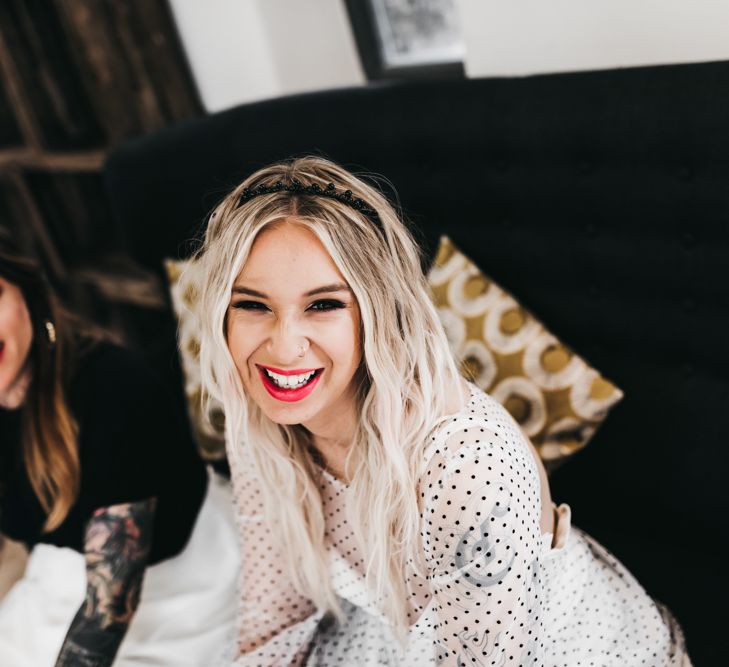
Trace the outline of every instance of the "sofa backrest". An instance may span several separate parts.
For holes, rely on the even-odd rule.
[[[406,215],[415,225],[430,258],[440,234],[447,233],[485,272],[518,297],[550,329],[625,391],[625,397],[583,452],[553,475],[553,495],[572,505],[575,523],[596,535],[617,524],[628,533],[658,535],[692,524],[710,549],[724,549],[729,541],[724,529],[729,510],[725,479],[729,461],[722,415],[729,414],[729,355],[726,344],[729,312],[729,62],[518,78],[383,84],[282,98],[243,106],[180,125],[121,147],[106,163],[106,178],[115,214],[124,231],[132,256],[160,274],[162,258],[184,256],[205,215],[229,188],[261,165],[297,154],[319,152],[354,169],[385,175],[395,186]],[[149,326],[147,352],[162,372],[177,374],[173,317],[165,312],[163,325]]]

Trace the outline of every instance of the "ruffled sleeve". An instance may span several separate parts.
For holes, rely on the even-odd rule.
[[[538,558],[540,551],[540,492],[538,471],[519,429],[501,429],[472,419],[453,428],[435,450],[421,479],[423,547],[436,617],[436,653],[439,665],[542,665],[542,620]]]

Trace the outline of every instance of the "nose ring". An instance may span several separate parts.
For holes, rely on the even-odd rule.
[[[300,346],[300,350],[298,356],[303,358],[305,354],[306,349],[304,345],[303,344]]]

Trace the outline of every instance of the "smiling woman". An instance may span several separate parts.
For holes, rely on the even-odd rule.
[[[246,262],[234,283],[227,321],[227,338],[229,349],[245,391],[271,421],[281,424],[301,424],[312,436],[312,444],[323,453],[329,443],[339,438],[351,439],[356,419],[355,402],[357,384],[354,378],[361,361],[359,306],[343,276],[315,234],[291,219],[269,226],[257,236]],[[259,300],[253,301],[244,295],[257,295]]]
[[[435,418],[465,403],[466,392],[424,283],[418,250],[384,195],[332,162],[316,158],[306,158],[262,169],[237,187],[212,213],[197,266],[204,276],[200,308],[206,315],[202,323],[201,372],[209,393],[223,403],[226,416],[227,442],[240,514],[249,516],[260,498],[287,574],[280,591],[284,607],[305,612],[311,605],[338,613],[341,602],[329,578],[325,511],[320,486],[323,474],[352,485],[350,509],[353,529],[371,548],[369,579],[389,616],[401,630],[407,627],[408,606],[404,568],[419,535],[419,511],[415,491],[419,456]],[[270,630],[250,604],[242,605],[241,641],[248,651]],[[244,571],[242,595],[247,600],[261,594],[254,585],[263,576],[254,569]],[[261,495],[240,492],[249,484],[244,473],[256,469]],[[246,569],[258,560],[245,551],[259,539],[253,536],[242,539]],[[299,598],[286,598],[292,586],[305,591],[306,604],[299,607]],[[268,664],[276,661],[268,655],[250,659]]]
[[[263,665],[427,665],[562,664],[564,655],[577,656],[572,664],[687,665],[681,630],[667,609],[654,603],[626,569],[599,544],[570,523],[570,507],[553,503],[542,463],[516,423],[501,405],[461,377],[426,286],[418,246],[381,191],[328,160],[309,156],[266,167],[236,187],[212,213],[197,259],[203,278],[201,294],[201,371],[208,394],[224,405],[242,564],[237,640],[229,659],[239,666]]]
[[[206,664],[232,623],[233,601],[230,591],[237,569],[232,522],[224,489],[208,477],[183,424],[184,416],[177,410],[161,382],[132,351],[119,347],[64,310],[36,261],[23,255],[0,228],[0,535],[25,544],[30,551],[26,571],[0,600],[0,666],[24,667],[132,665],[141,662],[178,667],[183,653],[192,665]],[[216,570],[203,567],[215,558]]]

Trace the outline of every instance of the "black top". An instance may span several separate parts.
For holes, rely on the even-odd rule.
[[[31,547],[40,542],[83,551],[85,525],[97,508],[156,497],[157,501],[150,565],[180,553],[188,540],[206,489],[207,475],[190,436],[185,414],[175,407],[172,398],[161,382],[136,355],[126,349],[104,342],[93,347],[81,358],[68,393],[69,404],[79,426],[80,492],[77,500],[63,523],[51,533],[41,533],[45,515],[30,485],[20,453],[20,410],[10,411],[0,409],[0,449],[2,465],[0,472],[0,532]]]

